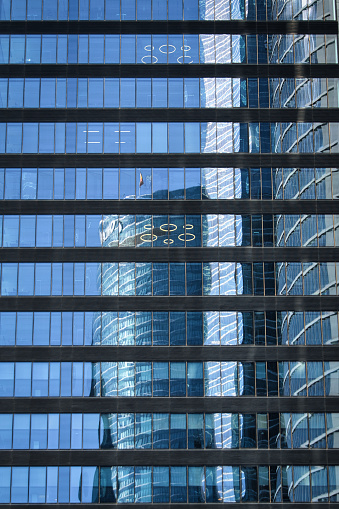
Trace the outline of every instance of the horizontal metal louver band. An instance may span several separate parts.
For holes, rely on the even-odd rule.
[[[154,247],[145,249],[100,247],[96,248],[64,248],[1,248],[1,262],[115,262],[192,262],[278,262],[317,262],[339,261],[339,249],[334,247],[278,247],[274,248],[266,247],[230,247],[220,248],[216,247],[190,248],[161,248]]]
[[[240,311],[269,311],[280,310],[311,311],[315,310],[337,311],[339,307],[339,297],[333,296],[221,296],[189,296],[185,297],[177,296],[156,296],[152,297],[146,296],[129,296],[125,297],[111,296],[101,296],[32,297],[1,297],[1,311],[124,311],[147,311],[151,309],[157,311],[230,311],[235,310]]]
[[[186,32],[192,34],[206,34],[210,33],[221,34],[273,34],[277,33],[296,34],[336,34],[338,29],[336,21],[327,21],[279,20],[259,21],[231,20],[218,20],[214,21],[208,20],[196,20],[184,21],[180,20],[128,21],[63,21],[0,21],[0,34],[20,34],[24,33],[35,34],[55,33],[62,34],[153,34],[181,34]]]
[[[118,121],[133,122],[137,121],[148,122],[164,122],[168,121],[181,122],[201,121],[212,122],[330,122],[336,122],[339,117],[339,108],[310,108],[306,109],[288,108],[190,108],[97,108],[72,108],[64,109],[26,108],[20,109],[10,108],[1,110],[1,122],[91,122],[114,122]]]
[[[335,64],[258,64],[233,63],[235,64],[192,64],[188,65],[156,64],[75,64],[5,64],[0,66],[0,77],[20,77],[64,77],[71,78],[92,77],[147,77],[224,77],[244,78],[249,77],[282,77],[301,78],[306,77],[335,78],[339,77],[339,66]]]
[[[60,361],[75,362],[79,361],[88,362],[96,362],[112,360],[116,361],[180,361],[184,360],[188,362],[195,361],[238,361],[242,362],[255,361],[333,361],[339,358],[339,351],[338,346],[287,346],[283,345],[277,346],[246,345],[232,346],[160,346],[87,346],[46,346],[0,347],[1,362],[22,361],[56,362]]]
[[[236,167],[240,168],[249,167],[257,168],[261,166],[268,167],[319,167],[339,167],[339,154],[307,153],[292,154],[268,153],[230,153],[176,154],[162,153],[162,154],[48,154],[1,154],[1,161],[2,167],[13,168],[23,167],[28,168],[45,167],[49,168],[54,167],[83,167],[106,168],[116,167],[127,168],[136,167],[140,168],[159,167]]]
[[[339,200],[260,200],[256,199],[200,200],[73,200],[42,200],[1,200],[1,213],[6,214],[98,214],[206,214],[322,214],[339,214]]]
[[[188,465],[192,466],[207,465],[277,465],[281,464],[290,465],[320,465],[324,464],[333,465],[338,464],[338,454],[336,450],[322,450],[318,449],[308,450],[270,450],[269,455],[265,449],[253,450],[234,450],[228,449],[198,450],[192,449],[188,450],[120,450],[74,451],[59,450],[58,452],[45,450],[37,451],[14,450],[10,451],[2,450],[0,458],[0,466],[15,465],[45,466],[68,465],[107,466],[116,465],[127,466],[132,465],[136,466],[149,465]]]
[[[273,412],[337,412],[339,405],[339,397],[329,397],[325,398],[315,397],[242,397],[208,397],[146,398],[139,397],[115,398],[76,397],[68,398],[64,397],[32,398],[1,398],[1,412],[29,413],[64,412],[68,413],[77,412],[91,413],[96,412],[104,413],[111,412],[165,412],[190,413],[203,412],[210,413],[219,412],[238,413],[240,408],[242,413]]]

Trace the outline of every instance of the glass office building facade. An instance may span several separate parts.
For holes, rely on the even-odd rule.
[[[339,153],[338,26],[333,0],[177,0],[0,0],[0,195],[2,206],[0,221],[0,450],[0,506],[42,504],[49,507],[90,504],[149,505],[159,508],[226,504],[230,507],[314,506],[320,509],[339,502],[339,356],[338,352],[339,232]]]

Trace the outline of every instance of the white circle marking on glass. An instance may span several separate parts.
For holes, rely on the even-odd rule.
[[[170,44],[166,45],[165,44],[159,47],[159,51],[164,54],[171,54],[175,52],[176,51],[176,47],[174,45]],[[170,47],[174,49],[171,52],[169,49]],[[163,51],[162,48],[167,48],[167,50]]]
[[[156,63],[158,62],[158,58],[154,55],[150,56],[152,55],[146,55],[141,58],[141,62],[145,64],[150,63]],[[150,62],[145,62],[144,59],[150,59]]]
[[[172,232],[176,230],[177,229],[177,225],[171,223],[169,224],[164,224],[160,226],[160,230],[164,231],[165,232]],[[169,227],[167,229],[163,228],[165,227]],[[172,227],[174,228],[171,228]]]

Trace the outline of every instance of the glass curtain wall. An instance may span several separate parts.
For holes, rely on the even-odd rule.
[[[339,124],[331,113],[338,107],[338,82],[324,71],[338,65],[337,35],[329,22],[337,18],[332,0],[317,0],[310,3],[249,0],[55,0],[0,0],[0,20],[5,28],[0,37],[0,152],[5,162],[0,170],[0,193],[4,212],[0,217],[1,281],[0,344],[5,356],[0,364],[0,394],[6,409],[0,416],[0,450],[21,452],[10,465],[0,462],[0,504],[182,503],[310,503],[339,501],[339,462],[329,456],[338,446],[338,414],[322,400],[339,398],[339,362],[334,351],[338,342],[338,214],[338,177]],[[36,450],[44,450],[46,456],[61,448],[64,460],[37,464]],[[307,21],[296,34],[288,23],[284,33],[277,21]],[[218,112],[239,112],[239,120],[218,121]],[[268,22],[256,34],[246,21]],[[226,23],[221,34],[219,21],[237,21],[241,31]],[[269,121],[261,121],[260,110],[270,109]],[[259,158],[272,155],[269,163],[260,167]],[[296,78],[294,64],[305,65]],[[44,22],[57,21],[50,32]],[[222,156],[237,158],[224,165]],[[175,111],[186,120],[172,120]],[[327,117],[316,116],[325,108]]]

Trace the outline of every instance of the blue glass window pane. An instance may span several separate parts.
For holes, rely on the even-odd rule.
[[[5,362],[0,366],[2,367],[0,377],[0,393],[2,397],[4,397],[13,396],[14,384],[14,363],[12,362]]]
[[[168,397],[169,393],[169,374],[168,372],[169,368],[168,363],[164,362],[153,362],[153,396],[158,397]]]
[[[9,55],[9,36],[7,35],[0,36],[0,63],[4,63],[6,64],[8,63]]]
[[[134,467],[122,466],[118,466],[118,484],[119,488],[118,495],[118,503],[134,503]]]
[[[153,467],[153,503],[169,503],[169,467]]]
[[[33,363],[32,391],[32,396],[39,397],[48,396],[48,371],[49,367],[47,362],[40,362],[38,363]]]
[[[25,36],[23,35],[12,35],[10,41],[10,63],[24,64],[25,46]]]
[[[170,380],[171,396],[186,396],[186,364],[183,362],[172,362],[170,365]]]
[[[47,467],[47,485],[46,502],[49,503],[56,503],[57,501],[57,496],[58,474],[58,467]]]
[[[146,467],[135,467],[135,503],[152,503],[152,467],[144,466]]]
[[[8,107],[15,108],[22,108],[23,106],[24,79],[20,78],[13,78],[8,80]],[[7,86],[6,89],[6,102],[3,95],[4,101],[4,108],[7,104]],[[6,82],[7,84],[7,79]]]
[[[82,475],[81,479],[82,483],[82,503],[93,503],[98,502],[99,493],[99,489],[98,482],[99,482],[98,475],[98,467],[82,467]],[[76,488],[79,492],[79,483],[74,485],[75,490]]]
[[[185,263],[170,263],[170,295],[185,295]],[[187,276],[188,278],[188,273]]]
[[[25,62],[29,64],[37,63],[38,64],[40,63],[41,51],[41,35],[32,35],[30,34],[26,36],[26,55]]]
[[[189,362],[187,365],[187,395],[189,396],[202,397],[204,388],[203,371],[203,367],[201,362]]]
[[[9,153],[20,153],[21,151],[22,133],[22,124],[18,123],[15,124],[9,123],[7,125],[7,129],[6,152]]]
[[[1,5],[0,14],[0,20],[10,20],[10,5],[11,1],[9,0],[3,0]]]
[[[136,53],[135,55],[136,47],[136,36],[134,35],[129,35],[123,34],[121,37],[121,63],[130,63],[134,64],[136,61]]]
[[[0,312],[0,345],[15,345],[16,313],[10,312]]]
[[[58,493],[58,502],[61,503],[68,503],[69,501],[70,487],[70,476],[69,467],[59,467],[59,472]]]
[[[29,467],[12,467],[12,472],[11,495],[11,503],[28,503],[28,473]]]
[[[39,127],[37,123],[25,123],[23,126],[23,142],[22,153],[38,153],[38,127]],[[43,150],[49,148],[48,144],[47,146],[42,145]],[[53,136],[52,140],[55,138]]]
[[[47,449],[47,414],[31,414],[31,426],[30,449]]]
[[[118,35],[106,35],[105,38],[105,63],[119,64],[120,62],[120,36]]]
[[[204,467],[188,467],[188,501],[192,503],[203,503],[205,500],[205,495],[204,491],[205,491],[203,483],[205,479],[204,471]]]
[[[128,0],[121,0],[121,20],[135,20],[136,18],[135,6],[136,2],[131,2]]]
[[[10,502],[10,498],[11,476],[11,467],[0,467],[0,495],[2,503],[8,503]]]
[[[30,445],[30,414],[14,414],[13,433],[13,449],[29,449]]]
[[[6,108],[7,106],[8,85],[8,79],[0,79],[0,107],[2,108]],[[19,81],[23,84],[23,80],[19,80]],[[1,18],[1,12],[0,14],[0,20]]]
[[[113,502],[114,504],[117,500],[117,467],[100,467],[100,502],[103,503]]]
[[[187,490],[186,471],[186,467],[171,467],[171,502],[174,503],[178,502],[182,502],[186,503],[187,499]]]
[[[186,414],[171,414],[170,429],[170,449],[187,449],[187,439],[186,418]]]

